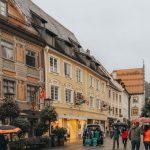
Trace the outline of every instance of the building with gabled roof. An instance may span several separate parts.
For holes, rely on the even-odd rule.
[[[138,118],[141,114],[141,110],[143,105],[144,105],[145,101],[145,90],[144,92],[145,84],[145,77],[144,66],[143,68],[125,69],[114,70],[112,73],[112,75],[115,79],[119,80],[118,79],[122,81],[125,86],[126,89],[130,95],[130,114],[131,120]]]
[[[106,85],[110,77],[101,69],[102,65],[91,55],[89,50],[84,51],[74,34],[41,9],[30,0],[0,0],[0,99],[3,99],[8,94],[13,94],[12,99],[18,103],[23,115],[30,119],[30,118],[34,118],[35,122],[38,122],[40,110],[44,108],[47,100],[52,100],[58,114],[58,124],[69,129],[70,139],[78,138],[78,135],[82,133],[85,123],[101,123],[105,126],[107,119],[107,111],[102,111],[102,104],[107,103],[107,90]],[[33,132],[31,134],[32,137]]]

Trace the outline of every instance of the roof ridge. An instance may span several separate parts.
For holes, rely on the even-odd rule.
[[[113,70],[113,72],[116,71],[129,70],[135,70],[144,69],[142,68],[127,68],[129,69],[125,68],[127,69],[117,69]]]

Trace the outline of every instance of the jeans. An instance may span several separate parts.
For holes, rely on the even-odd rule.
[[[150,142],[144,142],[145,150],[150,150]]]
[[[125,149],[127,145],[127,138],[123,138],[122,141],[122,142],[124,146]]]
[[[131,141],[132,149],[130,150],[140,150],[140,141],[136,140],[132,140],[134,141]]]
[[[117,141],[117,148],[119,148],[119,137],[117,138],[113,138],[113,149],[115,149],[115,144]]]

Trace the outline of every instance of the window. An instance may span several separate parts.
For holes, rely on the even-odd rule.
[[[118,108],[116,108],[116,115],[118,115]]]
[[[77,68],[76,71],[76,78],[77,82],[82,82],[82,73],[81,69]]]
[[[2,40],[1,42],[2,54],[3,57],[10,60],[14,60],[14,55],[13,44],[9,43],[10,42],[4,41]]]
[[[72,101],[72,90],[68,89],[66,89],[65,92],[65,98],[67,103],[71,103]]]
[[[133,99],[133,103],[138,103],[138,96],[134,96]]]
[[[114,116],[114,107],[112,107],[112,113]]]
[[[28,50],[26,50],[26,65],[33,67],[36,67],[36,53],[32,51]]]
[[[3,80],[3,88],[4,96],[8,94],[15,94],[15,82],[13,81],[7,80]]]
[[[66,77],[71,77],[71,65],[65,62],[64,65],[64,73]]]
[[[7,11],[6,2],[2,1],[0,1],[0,13],[1,15],[6,16],[7,15]]]
[[[50,71],[53,72],[57,73],[58,71],[58,60],[56,58],[52,57],[50,57]]]
[[[57,86],[52,85],[51,88],[51,99],[55,100],[55,101],[59,100],[59,87]]]
[[[90,75],[89,78],[89,85],[90,87],[94,87],[94,80],[93,76]]]
[[[90,108],[93,108],[94,104],[94,98],[90,96],[89,105]]]
[[[138,108],[132,108],[132,113],[131,111],[132,116],[138,116],[139,112]]]
[[[119,95],[119,101],[120,105],[122,100],[121,99],[121,95]]]
[[[99,90],[100,89],[100,85],[99,86],[100,83],[98,82],[100,81],[96,79],[96,90]]]
[[[105,85],[106,84],[102,83],[102,92],[105,92]]]
[[[119,109],[119,114],[121,117],[121,109]]]
[[[101,108],[100,104],[100,100],[98,99],[96,99],[96,108],[99,109]]]
[[[116,94],[116,100],[118,103],[118,94]]]
[[[37,87],[36,86],[28,85],[27,86],[27,101],[30,102],[38,102],[38,96]]]
[[[115,93],[113,91],[113,100],[115,100]]]

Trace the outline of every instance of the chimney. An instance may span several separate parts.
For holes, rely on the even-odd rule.
[[[90,50],[88,48],[86,51],[87,56],[88,55],[90,55]]]

